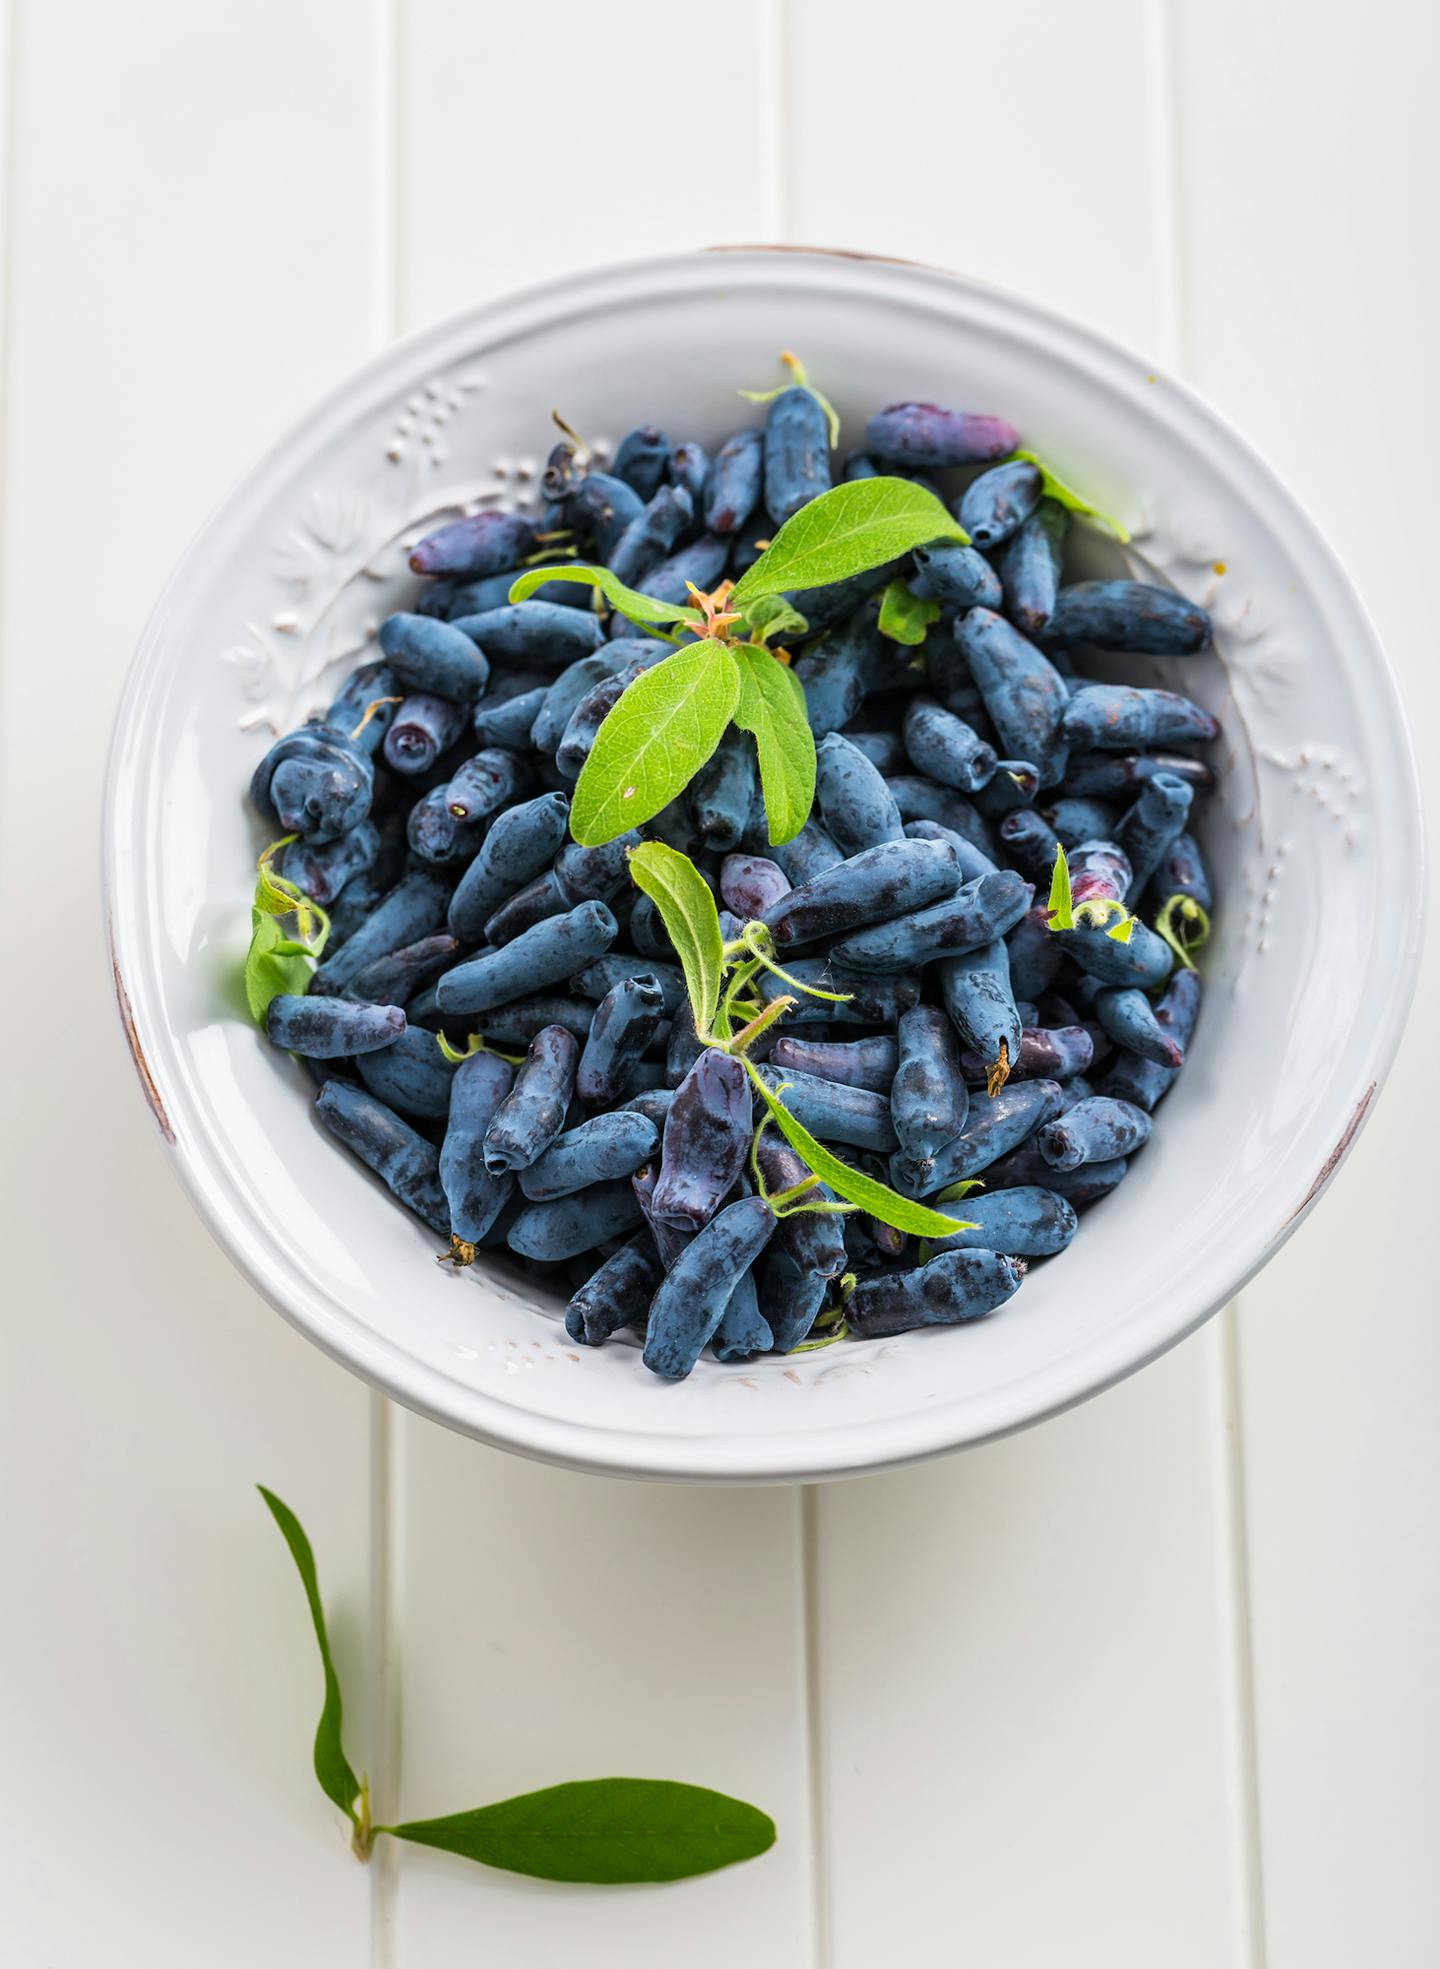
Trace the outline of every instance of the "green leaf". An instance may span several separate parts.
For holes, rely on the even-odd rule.
[[[1016,449],[1011,458],[1029,462],[1040,471],[1042,478],[1042,496],[1049,497],[1079,516],[1091,518],[1109,530],[1121,543],[1129,543],[1131,536],[1123,524],[1092,504],[1082,495],[1062,480],[1034,453],[1023,449]]]
[[[745,619],[753,641],[762,645],[774,638],[783,635],[800,637],[808,633],[808,619],[782,596],[768,595],[760,597],[745,612]]]
[[[263,1025],[270,1001],[279,994],[303,994],[328,937],[330,924],[327,913],[303,894],[294,883],[274,873],[271,864],[274,853],[297,837],[291,835],[269,845],[258,858],[256,892],[251,914],[252,934],[242,971],[248,1010],[257,1022]]]
[[[816,1139],[798,1122],[748,1060],[744,1062],[753,1084],[774,1117],[778,1129],[815,1175],[842,1197],[894,1228],[921,1236],[938,1237],[954,1233],[955,1222],[920,1203],[902,1197],[882,1183],[839,1159]]]
[[[1169,897],[1158,912],[1155,923],[1156,931],[1172,950],[1182,967],[1191,970],[1196,968],[1189,953],[1204,944],[1210,936],[1211,926],[1209,915],[1194,897],[1177,892]]]
[[[796,837],[809,817],[814,798],[816,774],[816,752],[803,689],[790,668],[756,644],[732,645],[741,678],[739,700],[732,717],[737,727],[755,736],[762,792],[769,825],[769,840],[778,846]]]
[[[652,818],[678,794],[714,752],[732,716],[740,691],[740,671],[726,646],[709,638],[684,646],[634,679],[604,720],[578,779],[572,801],[571,830],[576,841],[586,846],[599,845]]]
[[[1067,859],[1062,845],[1057,844],[1056,859],[1047,907],[1047,927],[1053,930],[1074,928],[1072,893]]]
[[[937,1204],[962,1199],[973,1191],[985,1188],[983,1179],[961,1179],[941,1190],[936,1199]],[[973,1228],[972,1225],[963,1228]]]
[[[308,1603],[324,1672],[324,1702],[314,1742],[314,1770],[322,1791],[346,1814],[354,1828],[360,1826],[353,1806],[363,1787],[345,1756],[341,1742],[342,1706],[340,1687],[332,1659],[312,1549],[303,1528],[289,1507],[264,1485],[256,1486],[284,1536],[300,1575]]]
[[[617,579],[606,567],[583,565],[537,567],[521,575],[510,588],[508,600],[513,603],[526,599],[540,587],[554,580],[582,582],[598,589],[616,610],[630,621],[650,628],[681,623],[697,625],[704,621],[701,612],[693,606],[666,603],[633,590]]]
[[[969,537],[937,497],[922,487],[902,479],[879,477],[842,484],[812,500],[782,526],[770,545],[741,577],[730,597],[730,607],[744,609],[760,597],[829,584],[895,560],[915,548],[941,539],[968,545]]]
[[[1075,924],[1087,924],[1099,928],[1110,925],[1104,933],[1113,940],[1128,944],[1131,940],[1136,919],[1129,913],[1124,904],[1113,898],[1101,897],[1078,904],[1074,910]]]
[[[923,644],[929,625],[941,617],[941,605],[936,599],[915,596],[904,582],[897,579],[888,584],[882,596],[878,627],[881,634],[905,646],[915,646]]]
[[[716,903],[708,885],[686,855],[659,841],[647,841],[629,853],[629,867],[632,880],[655,904],[680,961],[687,987],[697,1034],[703,1037],[710,1034],[717,1009],[724,965],[723,942]]]
[[[465,1813],[377,1828],[410,1842],[435,1847],[485,1865],[552,1880],[609,1884],[668,1881],[690,1877],[758,1856],[775,1843],[775,1823],[756,1808],[717,1791],[669,1781],[615,1777],[559,1784]]]

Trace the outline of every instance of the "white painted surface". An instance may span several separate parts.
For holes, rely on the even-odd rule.
[[[954,263],[1078,312],[1188,373],[1265,446],[1340,543],[1402,670],[1426,761],[1436,764],[1430,581],[1440,287],[1427,205],[1436,177],[1434,16],[1421,6],[1113,0],[1087,8],[827,4],[565,7],[541,17],[441,0],[404,3],[19,0],[6,50],[0,744],[6,1078],[6,1792],[0,1958],[15,1965],[381,1964],[734,1962],[772,1969],[875,1961],[1307,1969],[1432,1959],[1437,1711],[1435,1216],[1427,1179],[1437,1000],[1432,966],[1399,1075],[1336,1189],[1239,1310],[1124,1388],[1034,1434],[930,1469],[809,1494],[663,1491],[597,1483],[497,1457],[384,1408],[290,1333],[230,1272],[169,1180],[113,1029],[93,907],[98,774],[114,691],[146,607],[186,536],[230,478],[316,394],[392,332],[557,267],[720,237],[819,239]],[[357,1871],[306,1768],[317,1686],[294,1584],[249,1482],[285,1493],[312,1527],[352,1686],[353,1736],[398,1810],[434,1813],[563,1776],[623,1767],[727,1785],[776,1812],[782,1844],[755,1867],[672,1889],[616,1894],[541,1888],[420,1852]]]

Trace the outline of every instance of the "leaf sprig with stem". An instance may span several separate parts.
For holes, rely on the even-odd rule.
[[[368,1776],[355,1774],[342,1745],[343,1704],[309,1540],[293,1511],[269,1489],[258,1487],[287,1544],[301,1578],[322,1663],[325,1696],[312,1752],[319,1787],[350,1823],[352,1852],[366,1861],[381,1834],[444,1850],[484,1865],[551,1880],[611,1885],[684,1879],[760,1855],[775,1843],[775,1822],[755,1807],[712,1789],[664,1780],[611,1777],[553,1785],[490,1805],[435,1818],[390,1824],[375,1823]]]
[[[511,602],[524,601],[544,583],[559,579],[587,583],[617,612],[646,633],[677,644],[675,653],[636,676],[603,721],[574,788],[571,833],[582,846],[597,846],[654,817],[678,795],[714,753],[731,722],[754,737],[771,842],[793,839],[810,814],[815,784],[815,748],[802,688],[775,636],[806,634],[809,624],[792,597],[870,571],[937,540],[968,543],[968,536],[933,492],[900,478],[878,477],[839,485],[811,501],[785,523],[741,578],[707,594],[692,586],[689,603],[670,603],[628,587],[603,566],[578,564],[530,569],[508,591]],[[805,372],[786,356],[802,383]]]
[[[724,941],[712,890],[687,856],[663,843],[649,840],[629,853],[630,873],[637,886],[654,901],[681,964],[697,1036],[702,1043],[739,1058],[770,1119],[811,1171],[811,1179],[799,1188],[767,1197],[779,1216],[798,1210],[859,1209],[903,1232],[936,1238],[954,1234],[955,1221],[897,1192],[838,1157],[808,1132],[780,1098],[785,1086],[773,1089],[748,1056],[748,1049],[795,1005],[797,992],[839,1004],[849,994],[824,990],[796,978],[777,962],[772,936],[763,921],[748,922],[735,940]],[[762,971],[792,988],[764,1004],[754,989]],[[825,1184],[842,1200],[839,1206],[803,1193]]]

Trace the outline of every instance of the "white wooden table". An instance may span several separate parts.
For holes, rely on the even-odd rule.
[[[1027,1436],[913,1472],[818,1490],[697,1491],[587,1480],[485,1451],[388,1406],[297,1338],[233,1273],[173,1184],[112,1024],[95,901],[100,770],[113,705],[143,614],[186,538],[234,476],[315,396],[397,331],[569,265],[712,241],[789,240],[862,246],[963,268],[1072,310],[1197,382],[1269,451],[1339,542],[1387,637],[1434,771],[1439,279],[1435,244],[1437,14],[1418,0],[1091,0],[1089,5],[766,0],[520,7],[455,0],[14,0],[1,53],[5,255],[0,876],[4,889],[5,1612],[0,1957],[7,1969],[668,1965],[796,1969],[966,1962],[1007,1969],[1420,1969],[1440,1929],[1435,1766],[1440,1755],[1435,1130],[1440,1004],[1432,965],[1399,1070],[1341,1181],[1240,1306],[1126,1386]],[[782,1836],[759,1863],[669,1890],[556,1889],[411,1848],[357,1868],[306,1767],[319,1685],[296,1583],[250,1485],[263,1478],[311,1527],[351,1689],[351,1740],[390,1815],[439,1813],[566,1777],[620,1770],[714,1783],[767,1806]]]

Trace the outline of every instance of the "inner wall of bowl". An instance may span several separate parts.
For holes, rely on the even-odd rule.
[[[930,398],[1013,415],[1029,444],[1108,509],[1143,518],[1130,562],[1213,604],[1220,626],[1218,657],[1156,666],[1156,676],[1209,704],[1222,717],[1221,790],[1200,827],[1219,892],[1205,1003],[1189,1069],[1127,1183],[1091,1213],[1060,1263],[1037,1267],[1002,1317],[972,1328],[810,1357],[800,1373],[828,1399],[784,1416],[790,1427],[827,1429],[858,1401],[867,1417],[904,1414],[942,1394],[985,1417],[1016,1415],[1062,1363],[1088,1356],[1098,1384],[1174,1337],[1173,1302],[1198,1320],[1228,1284],[1239,1232],[1277,1236],[1335,1144],[1314,1119],[1335,1112],[1345,1043],[1371,984],[1354,958],[1356,930],[1377,908],[1369,789],[1352,761],[1375,747],[1374,721],[1288,539],[1196,434],[1196,421],[1098,356],[982,296],[967,295],[962,321],[950,296],[879,277],[873,293],[820,267],[779,292],[773,271],[718,261],[670,291],[597,291],[578,308],[518,310],[484,346],[455,345],[355,416],[335,413],[295,441],[286,477],[232,514],[223,562],[194,572],[175,598],[150,702],[157,768],[144,774],[149,865],[136,871],[155,925],[166,1019],[181,1038],[186,1103],[210,1137],[203,1149],[246,1236],[279,1249],[321,1341],[348,1358],[399,1350],[443,1384],[578,1424],[606,1416],[662,1436],[713,1426],[699,1390],[736,1372],[706,1361],[684,1391],[657,1392],[629,1349],[585,1353],[580,1373],[540,1372],[581,1353],[557,1347],[555,1300],[493,1266],[459,1277],[433,1264],[435,1241],[317,1128],[303,1072],[265,1046],[236,996],[257,836],[243,793],[270,733],[244,730],[272,670],[343,645],[414,592],[396,541],[402,508],[431,515],[485,487],[529,485],[550,443],[550,405],[587,435],[613,440],[640,420],[713,444],[759,415],[733,393],[778,380],[777,351],[795,346],[843,416],[842,450],[858,444],[869,412],[900,397]],[[431,391],[454,401],[433,463],[391,459],[396,423]],[[777,1410],[769,1399],[714,1412],[727,1435],[773,1429]],[[772,1362],[738,1378],[751,1388],[798,1364]],[[294,642],[281,619],[297,614],[320,625]],[[397,502],[396,473],[414,480]]]

